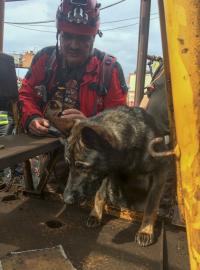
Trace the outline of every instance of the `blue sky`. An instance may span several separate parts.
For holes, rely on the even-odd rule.
[[[129,73],[134,72],[136,65],[138,40],[139,18],[138,20],[140,9],[140,0],[127,0],[120,4],[101,11],[101,29],[104,34],[102,38],[96,37],[95,46],[96,47],[111,54],[116,56],[123,67],[126,78],[127,78]],[[15,52],[19,53],[31,50],[37,51],[45,46],[54,45],[56,41],[55,32],[56,32],[55,23],[50,23],[45,25],[36,26],[24,25],[20,27],[23,27],[38,30],[38,31],[29,30],[17,27],[9,24],[5,24],[4,33],[4,52],[11,53]],[[28,22],[35,21],[54,20],[58,4],[60,3],[60,0],[30,0],[26,1],[12,2],[5,4],[5,22]],[[157,0],[152,0],[149,45],[148,53],[155,55],[162,55],[160,31],[159,21],[158,17]],[[106,6],[113,3],[118,2],[118,0],[101,0],[102,7]],[[129,27],[111,31],[108,29],[124,26],[131,24],[136,24]],[[107,22],[125,19],[126,18],[135,18],[130,20],[116,23],[105,23]],[[45,31],[47,32],[41,32],[39,30]]]

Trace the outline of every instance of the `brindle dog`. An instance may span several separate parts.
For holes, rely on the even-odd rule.
[[[127,181],[140,185],[146,178],[150,179],[150,184],[146,200],[143,219],[141,226],[135,237],[136,242],[141,246],[146,246],[154,243],[154,226],[157,212],[165,180],[165,171],[163,168],[164,164],[163,160],[153,158],[148,152],[148,143],[158,135],[152,118],[141,108],[130,108],[126,106],[117,107],[119,108],[107,110],[89,119],[76,122],[67,141],[65,149],[65,156],[70,164],[70,171],[68,180],[64,194],[64,200],[66,204],[72,204],[79,201],[85,200],[89,193],[94,196],[94,206],[87,221],[88,227],[96,227],[101,223],[102,215],[105,203],[121,204],[125,202],[125,206],[127,206],[127,201],[124,197],[124,192]]]

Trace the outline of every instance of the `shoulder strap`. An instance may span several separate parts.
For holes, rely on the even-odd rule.
[[[103,96],[107,95],[111,83],[113,70],[116,67],[118,70],[119,74],[119,78],[122,89],[125,93],[128,89],[128,88],[126,84],[123,72],[121,66],[117,61],[117,59],[113,56],[100,51],[96,49],[94,51],[94,55],[101,60],[100,74],[98,84],[96,91],[97,91],[98,95]],[[56,48],[54,48],[51,53],[45,65],[45,77],[42,84],[47,87],[49,83],[53,73],[53,66],[56,60]]]
[[[108,91],[109,90],[112,78],[112,73],[115,66],[116,60],[116,58],[110,55],[106,54],[105,54],[101,64],[99,80],[99,89],[100,95],[107,95]]]
[[[48,95],[47,88],[50,81],[52,77],[53,71],[53,66],[56,60],[56,50],[55,46],[49,46],[51,47],[46,47],[39,51],[34,57],[30,68],[26,75],[26,79],[27,78],[31,75],[31,69],[32,65],[36,64],[36,63],[43,55],[47,55],[47,60],[45,61],[44,68],[44,78],[39,84],[34,87],[37,92],[37,95],[42,97],[44,103],[48,102],[47,101]]]
[[[115,65],[118,71],[119,75],[120,86],[121,86],[123,92],[126,93],[127,93],[129,88],[128,87],[126,83],[126,82],[123,70],[119,62],[115,62],[117,63]]]
[[[126,93],[128,89],[124,76],[124,74],[121,66],[117,61],[117,59],[113,56],[100,51],[96,49],[94,49],[94,55],[101,61],[100,74],[98,84],[95,89],[96,89],[98,95],[103,96],[107,95],[112,79],[113,68],[117,68],[119,75],[120,84],[123,91]]]
[[[97,93],[99,96],[103,96],[107,95],[111,83],[112,77],[112,73],[116,62],[116,58],[101,51],[97,49],[94,49],[94,56],[96,56],[101,62],[100,70],[99,79],[96,86],[94,87],[97,92]]]
[[[51,53],[45,64],[45,76],[43,81],[43,85],[45,85],[47,87],[52,77],[53,71],[53,66],[56,60],[56,48],[54,48]]]

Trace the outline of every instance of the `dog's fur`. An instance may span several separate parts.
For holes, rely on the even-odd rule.
[[[136,242],[141,246],[146,246],[151,244],[154,240],[154,225],[160,199],[165,181],[165,170],[163,170],[163,162],[152,157],[148,152],[148,146],[150,141],[157,136],[156,129],[152,118],[141,108],[129,108],[126,106],[117,107],[119,108],[107,110],[89,119],[78,121],[72,129],[71,134],[66,144],[65,158],[70,162],[70,172],[67,185],[64,194],[64,200],[66,204],[71,204],[84,199],[89,194],[94,197],[94,207],[91,212],[87,222],[88,227],[94,227],[100,224],[105,203],[110,203],[121,206],[129,207],[130,198],[126,197],[127,183],[131,183],[133,194],[135,186],[140,189],[140,185],[147,179],[151,182],[150,189],[147,184],[148,194],[146,200],[143,219],[141,226],[135,238]]]

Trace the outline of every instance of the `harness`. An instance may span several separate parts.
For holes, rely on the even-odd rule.
[[[93,56],[96,56],[101,62],[99,78],[98,82],[92,83],[88,86],[91,90],[95,90],[98,96],[106,96],[110,87],[111,82],[112,78],[113,69],[116,67],[118,69],[119,75],[120,84],[124,93],[128,90],[121,65],[117,62],[116,58],[110,55],[100,51],[96,49],[94,49]],[[48,87],[54,72],[53,66],[56,61],[56,48],[52,48],[52,51],[45,65],[45,74],[44,79],[39,86],[36,86],[35,89],[37,90],[38,94],[42,96],[45,103],[50,99],[55,92],[54,93],[50,93],[46,91]],[[82,78],[84,73],[84,69],[80,74],[81,80]]]
[[[61,63],[59,58],[57,58],[57,52],[55,47],[51,47],[48,53],[49,56],[45,64],[45,74],[44,79],[39,86],[36,86],[35,88],[37,95],[42,97],[41,107],[45,106],[44,113],[45,117],[48,119],[51,117],[59,116],[62,111],[66,109],[73,108],[80,109],[80,102],[78,94],[83,77],[85,73],[87,64],[79,67],[75,70],[71,70],[67,71],[67,67],[63,67]],[[88,84],[88,88],[92,91],[96,91],[97,97],[95,101],[92,115],[96,115],[98,104],[103,104],[103,97],[107,95],[110,88],[111,83],[112,79],[112,75],[114,68],[117,68],[119,76],[120,86],[121,84],[122,91],[126,92],[128,90],[122,69],[116,58],[98,50],[94,49],[92,57],[96,57],[100,62],[100,67],[98,71],[97,81],[92,81],[94,82]],[[56,70],[55,79],[55,83],[51,89],[51,91],[47,91],[55,71],[55,64],[57,60],[58,66]],[[98,64],[91,72],[95,74],[97,72]]]

